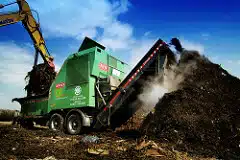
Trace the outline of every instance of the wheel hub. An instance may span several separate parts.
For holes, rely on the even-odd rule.
[[[51,117],[49,125],[50,129],[54,131],[61,131],[63,128],[63,124],[64,120],[62,116],[59,114],[53,114]]]
[[[54,119],[53,123],[52,121],[52,127],[54,130],[58,130],[60,126],[59,127],[60,122],[59,124],[59,119],[55,118],[57,119]]]
[[[67,129],[70,134],[78,134],[81,130],[81,125],[82,127],[80,116],[78,114],[74,114],[74,113],[68,117],[67,122]]]
[[[72,130],[77,130],[78,124],[77,120],[73,119],[75,120],[72,120],[71,127]]]

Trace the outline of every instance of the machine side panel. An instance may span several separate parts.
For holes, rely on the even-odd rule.
[[[56,79],[51,88],[50,97],[49,107],[49,111],[57,109],[61,109],[76,108],[90,106],[90,107],[94,107],[95,106],[89,103],[93,100],[89,97],[90,93],[89,89],[90,77],[90,54],[79,55],[77,54],[66,61],[58,74]]]
[[[21,101],[20,99],[21,109],[21,113],[25,116],[40,116],[46,114],[47,114],[48,98],[47,96],[42,96],[44,97],[39,97],[28,99],[22,99],[22,103]]]

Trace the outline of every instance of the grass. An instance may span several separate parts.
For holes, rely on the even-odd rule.
[[[14,110],[8,110],[0,109],[0,121],[12,121],[14,117],[14,116],[16,113],[16,111]]]
[[[0,121],[0,125],[4,126],[3,125],[5,126],[6,125],[11,125],[13,123],[10,121]]]

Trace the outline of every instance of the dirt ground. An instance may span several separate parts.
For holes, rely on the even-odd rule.
[[[57,159],[159,159],[163,160],[176,159],[194,160],[201,159],[205,159],[209,160],[213,158],[194,157],[183,152],[178,152],[168,142],[151,140],[146,137],[142,137],[136,130],[123,130],[113,131],[95,132],[74,136],[53,132],[45,128],[36,127],[30,131],[16,126],[6,125],[6,123],[0,123],[0,159],[8,160],[23,159],[46,159],[44,160]],[[96,136],[99,138],[97,142],[89,142],[83,141],[85,136]]]

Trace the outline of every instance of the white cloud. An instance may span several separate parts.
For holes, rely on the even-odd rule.
[[[149,50],[153,45],[154,44],[156,40],[152,39],[146,39],[144,38],[136,42],[135,43],[134,47],[131,49],[130,54],[131,58],[130,56],[130,63],[129,63],[131,67],[135,66],[142,57],[143,59],[143,57]]]
[[[67,2],[63,0],[52,0],[50,3],[49,0],[43,0],[39,1],[33,1],[29,2],[30,6],[39,12],[40,18],[41,26],[46,33],[44,34],[51,37],[62,36],[66,36],[73,37],[79,39],[85,36],[88,36],[93,38],[97,36],[97,27],[103,28],[103,29],[107,28],[116,27],[114,25],[116,22],[118,15],[127,11],[130,4],[127,0],[122,0],[116,1],[115,0],[113,4],[106,0],[99,1],[91,0],[86,1],[72,0],[68,0]],[[121,24],[119,28],[114,29],[121,29]]]
[[[70,0],[66,1],[62,0],[52,0],[50,3],[49,0],[43,0],[39,1],[33,1],[29,2],[32,8],[33,8],[39,12],[41,26],[48,36],[53,37],[60,36],[81,37],[81,35],[95,36],[96,31],[96,26],[102,26],[109,21],[109,14],[111,14],[111,6],[105,1],[98,1],[90,0],[86,1]]]
[[[24,79],[26,73],[30,70],[33,63],[33,57],[30,53],[30,50],[26,47],[21,48],[12,42],[1,42],[0,45],[0,57],[1,61],[0,66],[0,75],[1,77],[0,82],[1,84],[16,85],[21,86],[25,84]]]
[[[133,28],[128,24],[119,22],[120,21],[115,21],[110,25],[105,27],[104,31],[102,36],[98,38],[99,43],[103,44],[105,46],[109,49],[113,50],[114,52],[117,50],[129,48],[133,42],[134,41],[132,37]]]
[[[43,0],[39,1],[33,1],[29,2],[31,7],[39,12],[41,28],[43,29],[44,35],[45,38],[50,37],[71,37],[81,41],[85,36],[95,39],[100,43],[104,45],[109,49],[113,51],[129,48],[133,42],[133,27],[129,24],[118,20],[119,15],[127,12],[131,5],[128,0],[118,0],[111,2],[107,0],[98,1],[92,0],[84,1],[74,0],[70,0],[67,2],[63,0],[52,0],[50,3],[49,0]],[[103,32],[98,32],[100,28]]]
[[[112,10],[114,15],[118,15],[122,13],[126,13],[124,12],[128,11],[128,7],[131,6],[130,2],[127,0],[122,0],[118,1],[114,1],[112,5]]]
[[[33,48],[26,44],[20,46],[13,42],[0,42],[0,57],[1,61],[0,66],[0,98],[1,104],[0,108],[19,109],[20,109],[20,105],[17,103],[13,103],[10,101],[14,98],[18,97],[25,97],[26,93],[24,89],[26,83],[24,79],[27,74],[32,68],[34,57],[34,52]],[[56,63],[56,68],[59,69],[59,63]]]
[[[184,48],[190,50],[197,50],[197,51],[201,53],[199,54],[204,54],[204,46],[202,44],[191,41],[184,39],[180,39],[181,43],[183,47]]]
[[[12,98],[24,96],[25,92],[24,91],[25,83],[24,79],[28,71],[30,71],[33,63],[33,56],[29,53],[31,52],[29,48],[25,45],[24,47],[20,47],[15,44],[16,43],[10,42],[1,42],[0,45],[0,57],[1,61],[0,66],[0,83],[1,91],[0,89],[1,94],[0,97],[1,105],[0,107],[2,108],[19,109],[19,104],[13,104],[11,101]]]
[[[151,33],[151,31],[148,31],[144,33],[144,36],[149,36]]]

